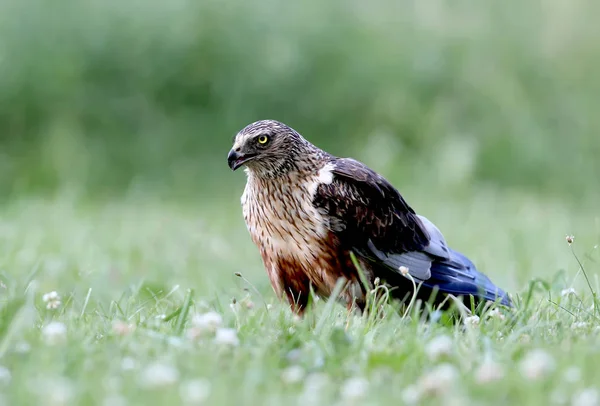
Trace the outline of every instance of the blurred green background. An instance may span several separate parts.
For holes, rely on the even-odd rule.
[[[240,195],[243,175],[230,173],[225,160],[234,133],[252,121],[270,117],[291,125],[313,142],[335,154],[360,158],[400,185],[447,189],[483,185],[588,201],[595,196],[600,175],[600,53],[597,17],[600,5],[592,0],[550,0],[546,2],[380,1],[279,2],[270,0],[224,1],[6,0],[0,3],[0,195],[6,198],[31,194],[49,195],[67,190],[81,197],[99,198],[141,192],[167,199],[189,198],[228,201]]]

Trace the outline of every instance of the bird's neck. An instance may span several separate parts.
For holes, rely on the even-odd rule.
[[[318,172],[325,163],[329,160],[327,154],[315,147],[314,149],[300,152],[286,159],[280,163],[278,162],[271,165],[266,164],[256,165],[249,164],[246,169],[249,181],[254,180],[261,182],[279,182],[285,179],[293,181],[297,179],[301,179],[305,177],[310,176]]]

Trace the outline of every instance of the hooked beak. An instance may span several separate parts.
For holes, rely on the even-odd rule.
[[[247,162],[252,159],[257,155],[253,154],[243,154],[232,149],[229,153],[227,158],[229,167],[234,171]]]

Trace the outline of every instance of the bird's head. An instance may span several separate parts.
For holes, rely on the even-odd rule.
[[[259,176],[270,177],[277,176],[295,168],[296,164],[296,158],[308,144],[295,130],[280,122],[273,120],[261,120],[248,125],[236,134],[233,141],[233,146],[228,155],[228,165],[234,171],[244,165],[247,170]]]

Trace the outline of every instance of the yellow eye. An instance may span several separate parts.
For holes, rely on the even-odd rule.
[[[259,135],[258,142],[260,144],[266,144],[268,140],[268,137],[265,135],[261,135],[260,137]]]

